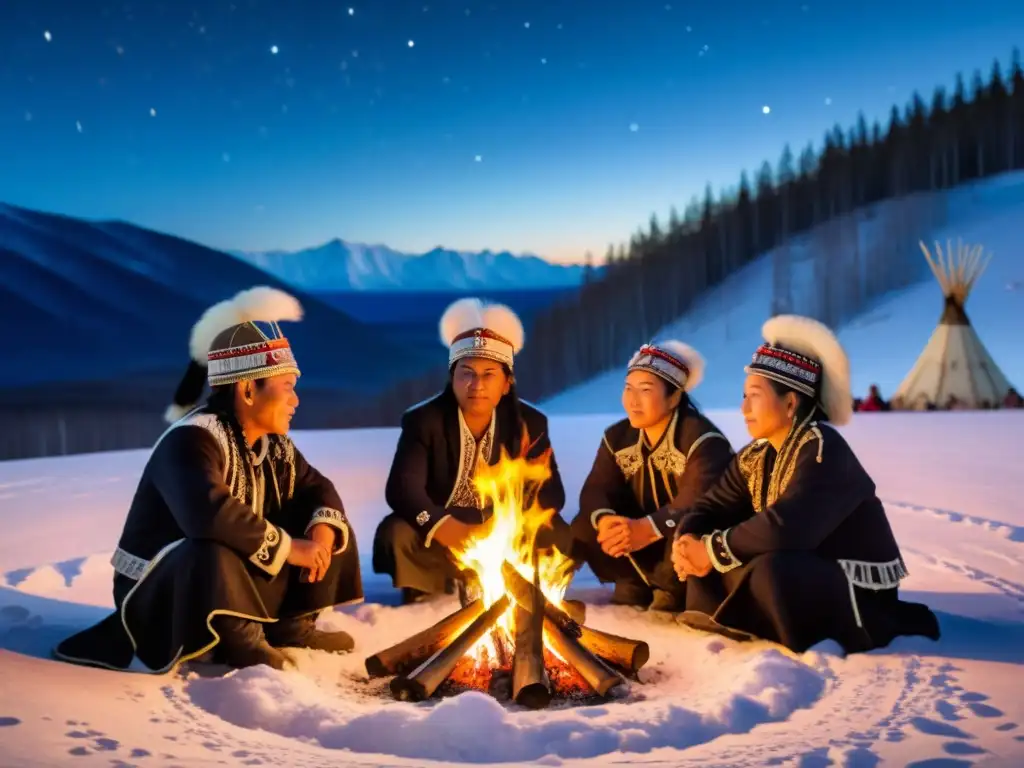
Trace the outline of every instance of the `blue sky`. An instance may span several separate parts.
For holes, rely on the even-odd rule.
[[[119,218],[219,247],[257,250],[308,247],[335,237],[419,252],[434,247],[510,249],[568,261],[626,239],[655,212],[680,209],[710,181],[715,189],[736,185],[740,171],[776,162],[786,141],[798,149],[834,124],[851,125],[859,112],[882,121],[917,88],[929,101],[933,88],[980,68],[987,79],[994,57],[1007,64],[1012,47],[1024,40],[1024,2],[865,1],[855,5],[736,0],[702,3],[591,0],[441,1],[212,0],[189,3],[16,0],[5,2],[0,40],[0,201],[90,218]]]

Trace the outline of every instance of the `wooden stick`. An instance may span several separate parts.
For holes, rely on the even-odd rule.
[[[646,664],[650,657],[650,651],[647,643],[615,635],[581,625],[573,620],[571,616],[557,606],[545,601],[544,608],[545,616],[559,626],[568,634],[578,639],[580,644],[596,655],[629,672],[635,673]],[[511,564],[505,563],[502,570],[507,590],[518,604],[528,609],[532,603],[530,595],[535,588]]]
[[[445,646],[461,633],[484,612],[483,602],[478,599],[431,626],[408,638],[367,658],[365,664],[369,677],[378,677],[406,673]]]
[[[450,674],[461,657],[467,653],[496,623],[509,607],[511,599],[506,594],[478,616],[461,634],[421,663],[417,668],[405,676],[397,676],[390,683],[391,692],[396,699],[404,701],[422,701],[433,695],[437,688]]]
[[[515,645],[512,669],[512,688],[513,700],[518,704],[533,709],[540,709],[548,706],[552,696],[551,684],[545,668],[543,651],[544,647],[543,627],[545,598],[537,580],[538,571],[535,566],[535,582],[529,596],[529,605],[515,605]]]
[[[544,624],[544,634],[550,646],[561,658],[578,671],[583,678],[600,696],[605,697],[617,686],[625,684],[624,678],[604,664],[600,659],[585,648],[576,637],[569,634],[560,626],[545,615]]]

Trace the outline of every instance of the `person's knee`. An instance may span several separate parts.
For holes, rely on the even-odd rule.
[[[171,551],[168,555],[174,554],[174,559],[179,560],[185,559],[195,564],[201,564],[205,566],[216,566],[228,563],[236,563],[242,561],[242,556],[237,552],[221,542],[204,539],[185,539]]]
[[[418,532],[409,523],[402,519],[393,519],[384,534],[386,540],[394,552],[407,552],[419,550],[424,548],[423,540]]]

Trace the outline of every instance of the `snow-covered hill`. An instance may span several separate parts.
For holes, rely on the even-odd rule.
[[[947,222],[934,232],[922,231],[919,236],[932,248],[932,242],[962,239],[966,243],[982,244],[994,256],[966,302],[966,311],[981,339],[1013,386],[1024,388],[1024,324],[1024,239],[1019,228],[1024,215],[1024,173],[1012,173],[947,192]],[[701,350],[707,361],[706,377],[694,396],[703,407],[732,408],[738,405],[742,393],[743,369],[760,340],[760,326],[770,316],[773,281],[771,255],[766,254],[707,293],[693,310],[659,331],[655,338],[679,338]],[[856,318],[836,330],[851,359],[854,395],[865,396],[871,384],[878,384],[884,397],[891,395],[914,364],[936,326],[943,309],[943,297],[937,282],[930,274],[918,249],[912,257],[921,259],[923,280],[907,289],[888,294]],[[621,365],[546,400],[542,407],[553,413],[587,413],[618,410],[626,360]],[[799,239],[793,249],[807,247]],[[647,340],[637,338],[637,346]]]
[[[460,252],[439,247],[422,254],[403,253],[381,245],[365,245],[336,239],[319,246],[298,251],[232,252],[236,256],[299,288],[319,292],[386,291],[519,290],[578,286],[583,279],[584,266],[575,264],[554,264],[534,255],[515,255],[504,251]]]
[[[610,590],[595,588],[592,578],[577,581],[570,594],[588,601],[587,623],[595,628],[648,641],[652,656],[624,697],[601,705],[528,711],[474,692],[423,704],[395,702],[380,681],[367,680],[363,658],[433,623],[455,608],[454,600],[398,608],[379,603],[395,593],[364,565],[368,604],[328,613],[320,621],[351,632],[358,646],[352,655],[303,652],[298,671],[278,672],[261,666],[218,677],[117,673],[62,664],[47,657],[53,643],[104,615],[112,605],[110,556],[145,457],[144,451],[0,463],[0,764],[14,766],[184,766],[229,765],[413,767],[466,765],[583,767],[613,765],[739,767],[755,766],[1007,766],[1024,766],[1024,699],[1019,692],[1024,660],[1024,518],[1019,501],[1017,450],[1024,412],[861,414],[843,432],[876,481],[910,572],[903,594],[936,610],[944,634],[939,642],[903,637],[886,649],[844,658],[830,642],[795,656],[763,642],[745,645],[682,627],[670,618],[605,604]],[[375,526],[387,512],[383,490],[398,430],[297,433],[300,448],[340,489],[365,562]],[[605,426],[618,415],[551,418],[552,439],[569,499],[575,500]],[[709,414],[737,447],[748,438],[736,411]]]

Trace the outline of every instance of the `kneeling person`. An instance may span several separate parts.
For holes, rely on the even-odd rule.
[[[451,304],[441,319],[442,342],[449,347],[449,382],[441,393],[408,410],[402,418],[401,431],[386,487],[386,501],[393,512],[380,523],[374,540],[373,571],[390,575],[408,604],[445,591],[449,582],[458,583],[463,600],[475,577],[459,568],[450,551],[460,549],[491,516],[473,482],[480,467],[498,463],[503,449],[513,456],[539,457],[551,448],[547,420],[539,410],[517,397],[513,372],[514,355],[523,347],[524,333],[520,320],[508,306],[487,305],[470,297]],[[553,452],[550,456],[551,475],[534,493],[541,508],[556,510],[549,528],[542,528],[538,535],[539,546],[556,545],[567,556],[572,548],[571,531],[559,514],[566,497]]]
[[[280,648],[303,647],[331,651],[351,650],[353,643],[346,633],[318,631],[315,624],[319,610],[363,598],[356,543],[334,485],[308,463],[286,434],[299,400],[294,390],[299,371],[288,341],[281,334],[277,321],[301,319],[301,308],[294,297],[260,286],[210,308],[193,328],[190,346],[193,359],[167,416],[174,424],[159,438],[145,467],[113,558],[115,612],[98,624],[59,643],[53,654],[65,661],[124,670],[137,659],[152,672],[162,673],[213,650],[213,660],[235,667],[264,664],[283,669],[289,660]],[[198,399],[207,377],[213,390],[205,406],[187,410]]]
[[[628,417],[608,427],[580,495],[580,510],[571,527],[584,548],[586,561],[600,581],[615,583],[613,603],[670,611],[683,609],[685,584],[677,579],[670,557],[677,517],[714,483],[733,457],[731,445],[715,425],[697,410],[688,396],[703,378],[703,359],[695,350],[679,341],[666,341],[656,345],[643,345],[629,363],[621,402]]]

